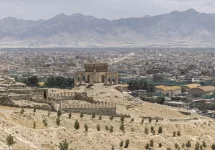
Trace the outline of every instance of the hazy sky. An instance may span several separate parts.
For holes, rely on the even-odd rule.
[[[153,15],[171,12],[171,11],[176,10],[185,10],[191,8],[193,8],[200,12],[215,13],[215,0],[0,0],[0,18],[9,17],[7,16],[23,19],[31,19],[35,20],[42,19],[47,19],[52,17],[58,14],[63,13],[70,15],[76,13],[81,13],[87,15],[92,15],[99,18],[113,19],[117,19],[123,17],[125,18],[130,17],[140,17],[146,15]]]

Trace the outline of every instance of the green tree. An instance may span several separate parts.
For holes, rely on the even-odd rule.
[[[102,116],[99,116],[99,120],[102,120]]]
[[[27,81],[27,85],[30,86],[38,86],[38,80],[37,76],[31,76],[33,77],[29,77]]]
[[[150,147],[154,147],[154,142],[151,138],[150,142],[149,146],[150,144]]]
[[[20,112],[22,114],[24,114],[25,111],[23,107]]]
[[[74,127],[77,131],[80,127],[80,125],[77,119],[76,120],[74,124]]]
[[[56,122],[57,126],[61,125],[60,124],[60,119],[58,118],[57,117]]]
[[[71,111],[68,116],[68,117],[70,120],[72,115],[71,114]]]
[[[97,131],[100,131],[100,125],[97,125]]]
[[[131,122],[134,122],[134,118],[133,119],[132,117]]]
[[[69,145],[67,141],[65,140],[59,143],[59,150],[69,150]]]
[[[128,138],[125,142],[125,144],[124,148],[128,148],[129,146],[129,144],[130,142]]]
[[[47,127],[48,126],[47,121],[46,119],[42,119],[44,120],[42,121],[44,126]]]
[[[171,148],[167,148],[167,150],[171,150]]]
[[[158,134],[162,134],[162,127],[160,126],[159,125]]]
[[[8,144],[9,150],[10,150],[10,147],[15,144],[15,142],[13,136],[10,134],[11,135],[7,136],[6,140],[7,146]]]
[[[88,125],[86,123],[84,126],[85,130],[85,132],[88,132]]]

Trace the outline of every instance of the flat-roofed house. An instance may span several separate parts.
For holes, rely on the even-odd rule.
[[[183,91],[187,92],[191,89],[196,88],[202,86],[199,84],[189,84],[182,86]]]
[[[179,86],[170,86],[158,85],[160,86],[155,86],[156,92],[160,92],[166,96],[170,96],[177,95],[181,94],[181,87]]]
[[[200,86],[202,87],[193,88],[188,91],[189,95],[193,96],[194,97],[202,97],[206,95],[213,95],[215,92],[215,87],[213,86]]]

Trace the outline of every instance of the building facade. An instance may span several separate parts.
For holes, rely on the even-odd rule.
[[[103,83],[107,85],[110,84],[108,85],[114,84],[118,84],[118,73],[116,72],[108,72],[108,64],[106,63],[95,63],[91,64],[84,64],[85,72],[81,72],[77,73],[76,74],[74,77],[74,83],[75,85],[79,85],[83,83],[81,82],[88,83],[90,84],[88,85],[93,85],[95,83]]]

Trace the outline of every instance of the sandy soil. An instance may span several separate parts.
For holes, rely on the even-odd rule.
[[[122,93],[114,89],[114,86],[108,87],[104,87],[101,83],[88,90],[84,85],[75,90],[87,91],[89,96],[92,96],[95,100],[102,101],[113,102],[117,103],[117,113],[128,114],[135,120],[131,123],[131,118],[127,118],[124,123],[125,127],[125,134],[119,128],[121,123],[119,118],[115,118],[111,121],[108,116],[103,116],[101,121],[97,115],[93,121],[90,115],[86,115],[82,118],[80,118],[80,114],[73,114],[71,119],[68,118],[68,114],[64,114],[60,117],[61,123],[59,127],[55,124],[57,116],[55,112],[51,112],[49,117],[47,111],[37,110],[34,116],[33,109],[25,109],[24,115],[20,113],[20,109],[0,106],[0,130],[1,134],[0,139],[0,149],[7,149],[6,138],[11,133],[15,138],[16,143],[11,148],[22,150],[58,150],[59,141],[60,142],[65,139],[69,142],[69,148],[77,150],[110,150],[114,146],[116,150],[120,149],[119,144],[121,140],[129,139],[130,143],[127,150],[143,150],[147,142],[149,142],[152,138],[154,141],[154,149],[164,150],[168,147],[175,149],[173,144],[177,143],[181,145],[190,139],[192,147],[189,150],[193,150],[196,142],[202,143],[204,140],[208,146],[204,149],[211,150],[210,145],[214,142],[215,144],[215,121],[205,117],[200,116],[197,114],[193,113],[189,116],[181,114],[178,110],[170,107],[140,101],[130,96],[126,93]],[[149,123],[146,119],[143,124],[140,124],[141,120],[140,116],[163,117],[163,121]],[[74,123],[77,118],[80,124],[80,130],[74,130]],[[113,134],[105,130],[106,124],[109,128],[112,125],[114,129]],[[182,136],[173,137],[173,132],[180,130]],[[89,128],[88,134],[84,130],[84,124],[88,124]],[[158,135],[158,129],[160,125],[163,129],[163,133]],[[46,128],[43,124],[43,119],[47,120],[48,125]],[[155,136],[150,131],[152,125],[155,129]],[[97,131],[96,125],[100,125],[102,131]],[[181,121],[170,121],[170,119],[185,119]],[[185,121],[190,118],[197,118],[198,120]],[[149,134],[144,133],[145,128],[148,128]],[[162,143],[162,148],[158,148],[158,143]],[[33,129],[33,123],[36,122],[36,129]],[[125,108],[129,105],[129,109]]]

